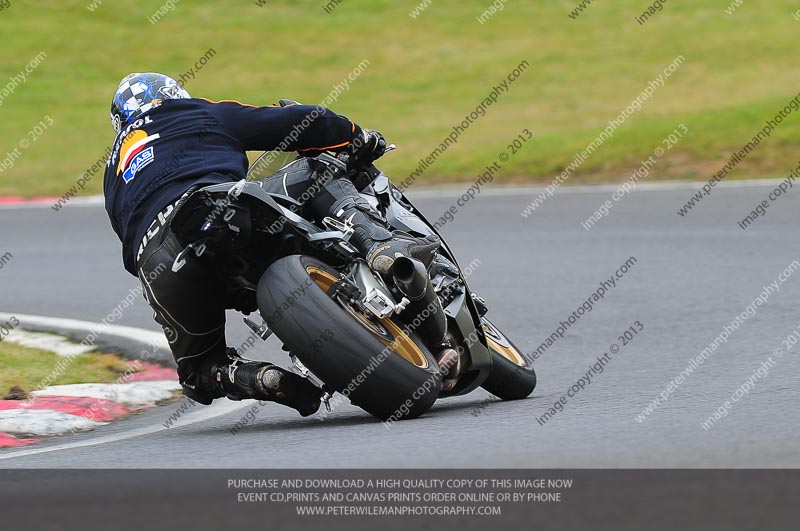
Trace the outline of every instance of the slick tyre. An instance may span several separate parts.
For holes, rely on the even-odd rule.
[[[507,337],[488,320],[484,317],[482,321],[483,327],[492,356],[493,370],[482,386],[486,390],[502,400],[516,400],[528,397],[536,387],[537,379],[535,371],[531,363]]]
[[[397,420],[417,417],[429,409],[437,399],[441,386],[441,376],[435,358],[414,333],[406,334],[400,322],[390,318],[378,319],[363,312],[340,296],[335,300],[327,293],[330,286],[339,279],[339,271],[326,264],[309,256],[293,255],[279,260],[269,267],[260,280],[257,291],[258,307],[263,318],[284,344],[312,373],[329,387],[347,396],[351,402],[381,420]]]

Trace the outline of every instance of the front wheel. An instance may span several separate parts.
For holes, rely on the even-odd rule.
[[[328,290],[339,278],[339,272],[327,264],[308,256],[293,255],[278,260],[268,268],[259,282],[257,294],[259,309],[263,318],[290,351],[316,376],[332,389],[346,395],[354,405],[383,420],[396,420],[413,418],[427,411],[438,397],[441,386],[441,375],[435,358],[414,333],[406,333],[401,322],[391,318],[378,319],[362,311],[339,295],[336,299],[328,295]]]
[[[484,316],[482,324],[492,356],[493,370],[482,386],[484,389],[503,400],[515,400],[525,398],[531,394],[537,385],[537,377],[531,362],[525,358],[513,343]]]

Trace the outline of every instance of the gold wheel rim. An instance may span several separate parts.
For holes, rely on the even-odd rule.
[[[496,352],[513,363],[521,367],[526,367],[525,358],[519,352],[503,335],[499,330],[494,327],[491,323],[484,319],[483,324],[483,328],[486,333],[487,342],[490,349]],[[498,341],[503,341],[508,344],[503,344]]]
[[[358,310],[348,307],[347,313],[353,318],[357,320],[371,333],[385,345],[402,358],[416,366],[424,369],[429,367],[428,359],[410,337],[395,323],[390,318],[376,319],[371,319]],[[323,269],[313,266],[307,266],[306,271],[319,287],[327,293],[333,283],[338,280],[335,276]],[[377,321],[382,326],[394,340],[390,341],[378,334],[372,327]]]

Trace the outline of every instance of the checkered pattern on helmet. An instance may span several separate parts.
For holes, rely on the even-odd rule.
[[[112,106],[112,124],[116,130],[123,124],[128,123],[160,104],[164,99],[177,99],[190,98],[189,94],[174,80],[163,74],[130,74],[123,79],[116,92]],[[114,114],[118,114],[119,118],[115,120]]]

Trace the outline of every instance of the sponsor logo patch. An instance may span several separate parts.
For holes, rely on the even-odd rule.
[[[136,175],[139,171],[154,161],[154,147],[150,147],[138,153],[131,161],[123,174],[123,178],[126,183],[130,182]]]
[[[149,164],[154,160],[154,154],[152,146],[148,148],[147,144],[156,139],[160,138],[160,134],[156,134],[148,136],[146,132],[142,130],[135,130],[126,136],[120,148],[120,159],[116,174],[122,174],[126,183],[130,182],[140,170]]]

